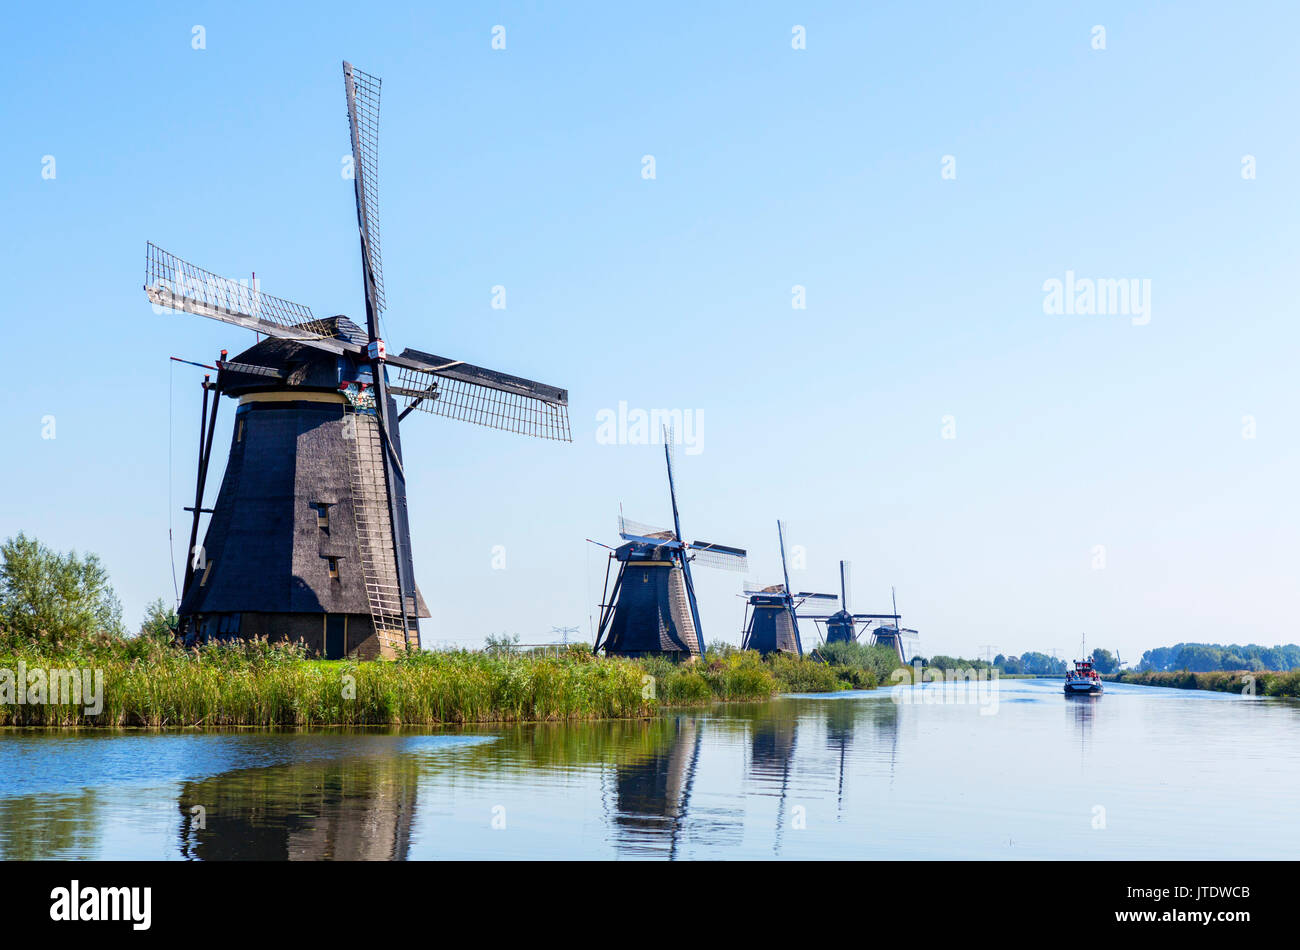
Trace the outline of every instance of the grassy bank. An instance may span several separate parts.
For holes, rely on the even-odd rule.
[[[1116,682],[1187,689],[1196,689],[1235,693],[1244,693],[1253,682],[1254,695],[1285,697],[1300,697],[1300,669],[1288,672],[1258,672],[1236,671],[1194,672],[1153,672],[1124,671],[1105,678]]]
[[[519,655],[516,636],[489,637],[487,650],[417,653],[389,663],[309,660],[301,646],[245,641],[182,651],[173,646],[177,613],[160,598],[148,606],[137,636],[126,636],[120,604],[96,555],[61,554],[22,533],[0,544],[0,726],[182,727],[371,725],[507,722],[649,717],[659,708],[725,701],[764,701],[779,692],[821,692],[874,687],[891,673],[895,658],[888,650],[852,644],[823,648],[807,659],[783,655],[767,658],[718,644],[699,662],[681,666],[662,659],[637,661],[594,657],[583,647]],[[75,672],[78,692],[66,693]]]
[[[308,659],[296,650],[255,641],[184,652],[154,643],[107,640],[57,654],[13,650],[0,653],[0,726],[105,726],[109,727],[294,726],[468,723],[647,717],[661,707],[705,704],[716,701],[764,700],[780,692],[820,692],[876,686],[885,663],[874,648],[857,647],[835,653],[832,662],[786,656],[763,659],[753,652],[714,649],[704,661],[682,666],[663,659],[634,660],[597,658],[580,646],[554,657],[463,651],[413,654],[393,662],[324,661]],[[88,693],[74,704],[66,694],[54,696],[51,670],[103,671],[102,711],[92,715],[83,708],[94,700]],[[16,675],[20,662],[26,667],[29,702],[18,704],[6,692],[6,670]],[[32,696],[31,671],[39,671],[43,691]],[[8,676],[8,693],[15,691],[14,675]]]

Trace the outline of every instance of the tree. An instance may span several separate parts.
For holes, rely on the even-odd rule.
[[[97,633],[122,636],[121,605],[109,583],[107,572],[96,555],[60,554],[21,532],[0,545],[0,627],[9,640],[58,649]]]
[[[1119,668],[1119,664],[1115,656],[1105,649],[1097,648],[1092,651],[1092,660],[1095,668],[1099,673],[1108,674],[1116,672]]]
[[[504,632],[500,634],[489,634],[485,640],[485,652],[496,654],[513,652],[519,643],[520,638],[518,634],[509,634]]]
[[[178,626],[178,618],[174,607],[167,605],[164,599],[160,597],[148,605],[139,632],[140,637],[166,644],[172,642]]]
[[[1028,651],[1021,655],[1020,659],[1024,674],[1039,674],[1037,675],[1060,673],[1065,671],[1065,663],[1049,655],[1035,651]]]
[[[1180,643],[1170,647],[1163,647],[1145,651],[1138,670],[1170,671],[1187,670],[1197,672],[1231,670],[1261,670],[1284,671],[1300,668],[1300,647],[1294,644],[1278,645],[1267,648],[1256,644],[1232,645],[1192,643]]]

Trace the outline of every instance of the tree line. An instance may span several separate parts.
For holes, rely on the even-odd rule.
[[[1146,651],[1137,667],[1138,671],[1170,672],[1174,671],[1207,672],[1237,670],[1262,671],[1287,671],[1300,668],[1300,645],[1291,644],[1266,647],[1256,644],[1230,645],[1197,643],[1180,643],[1170,647],[1162,647]]]

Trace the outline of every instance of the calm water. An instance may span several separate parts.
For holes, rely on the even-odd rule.
[[[906,692],[911,699],[966,699],[966,703],[895,702],[888,691],[786,698],[764,705],[715,707],[651,721],[474,729],[99,735],[0,730],[0,858],[294,859],[569,858],[1293,858],[1300,850],[1300,824],[1292,817],[1300,770],[1300,704],[1219,694],[1113,685],[1099,698],[1064,698],[1058,681],[1001,681],[996,708],[935,685]]]

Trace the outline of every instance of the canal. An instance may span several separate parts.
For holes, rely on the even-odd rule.
[[[860,693],[784,697],[772,702],[670,712],[655,720],[444,729],[96,733],[0,730],[0,858],[252,859],[615,858],[642,859],[1291,858],[1300,851],[1300,824],[1290,816],[1300,773],[1300,703],[1109,683],[1103,697],[1064,698],[1059,680],[1001,680],[994,691],[939,685]]]

